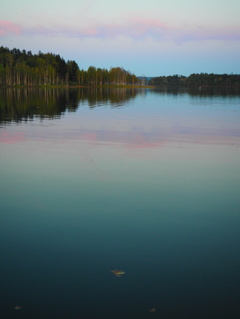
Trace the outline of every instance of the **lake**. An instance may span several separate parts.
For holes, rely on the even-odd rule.
[[[228,90],[206,89],[199,90],[109,89],[4,89],[0,90],[0,253],[0,318],[49,319],[57,318],[112,319],[197,318],[201,319],[240,318],[240,93]],[[121,270],[124,274],[117,276],[111,270]]]

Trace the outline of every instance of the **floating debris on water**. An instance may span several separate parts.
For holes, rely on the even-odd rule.
[[[13,308],[16,310],[21,310],[22,308],[22,306],[18,305]]]
[[[150,309],[149,308],[149,312],[154,313],[152,312],[156,312],[156,308],[154,307]]]
[[[112,270],[111,272],[118,277],[120,277],[125,274],[125,272],[121,270],[115,269],[117,270]]]

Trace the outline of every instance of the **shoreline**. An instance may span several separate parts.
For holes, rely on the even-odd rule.
[[[207,86],[209,85],[201,86],[179,86],[169,85],[165,86],[149,85],[95,85],[97,86],[91,85],[40,85],[0,85],[0,89],[14,88],[39,89],[39,88],[46,89],[55,89],[53,88],[60,89],[58,88],[67,89],[77,89],[81,88],[90,89],[109,89],[116,88],[137,89],[146,88],[153,89],[200,89],[198,90],[205,89],[213,88],[228,89],[240,89],[240,86]]]

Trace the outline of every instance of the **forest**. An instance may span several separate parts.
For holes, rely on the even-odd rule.
[[[194,73],[187,77],[182,75],[162,76],[154,77],[149,80],[148,85],[160,87],[176,86],[181,87],[240,87],[240,74],[216,74],[210,73],[212,74],[204,73],[196,74]]]
[[[96,86],[115,85],[119,86],[123,85],[138,86],[169,87],[235,87],[240,88],[240,74],[210,74],[204,73],[196,74],[192,74],[187,77],[182,75],[174,75],[153,77],[149,78],[145,77],[138,77],[130,72],[121,67],[111,67],[110,70],[103,68],[97,68],[93,66],[89,66],[88,70],[80,69],[77,63],[73,60],[66,61],[58,54],[37,52],[39,53],[34,55],[31,51],[21,50],[15,48],[11,50],[2,46],[0,48],[0,86],[33,86],[50,85],[57,86],[61,85],[68,86]]]
[[[31,51],[21,50],[15,48],[11,50],[2,46],[0,48],[0,86],[28,86],[51,85],[65,85],[92,86],[115,85],[138,85],[138,78],[133,74],[125,70],[121,67],[112,67],[110,70],[98,68],[91,66],[86,70],[80,69],[77,63],[73,60],[66,61],[57,54],[39,52],[38,54],[33,54]]]

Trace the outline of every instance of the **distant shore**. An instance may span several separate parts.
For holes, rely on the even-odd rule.
[[[136,88],[152,87],[161,88],[171,87],[196,88],[240,88],[240,74],[225,74],[203,73],[194,73],[187,76],[176,74],[165,76],[157,76],[153,77],[141,76],[137,76],[131,72],[126,70],[122,67],[100,68],[93,66],[89,66],[87,70],[80,69],[75,60],[65,61],[59,54],[47,53],[42,53],[40,50],[38,54],[34,54],[30,51],[15,49],[11,49],[1,46],[0,49],[0,87],[70,87],[86,88],[101,87]]]
[[[41,84],[42,85],[0,85],[0,89],[15,88],[25,88],[32,89],[30,88],[37,89],[41,88],[44,89],[54,89],[54,88],[58,89],[62,88],[63,89],[80,89],[78,88],[87,89],[110,89],[115,88],[136,89],[141,89],[145,88],[154,89],[154,88],[159,89],[209,89],[240,89],[240,86],[226,86],[218,85],[220,86],[202,85],[201,86],[195,85],[189,86],[167,85],[48,85],[50,84],[45,85]]]

